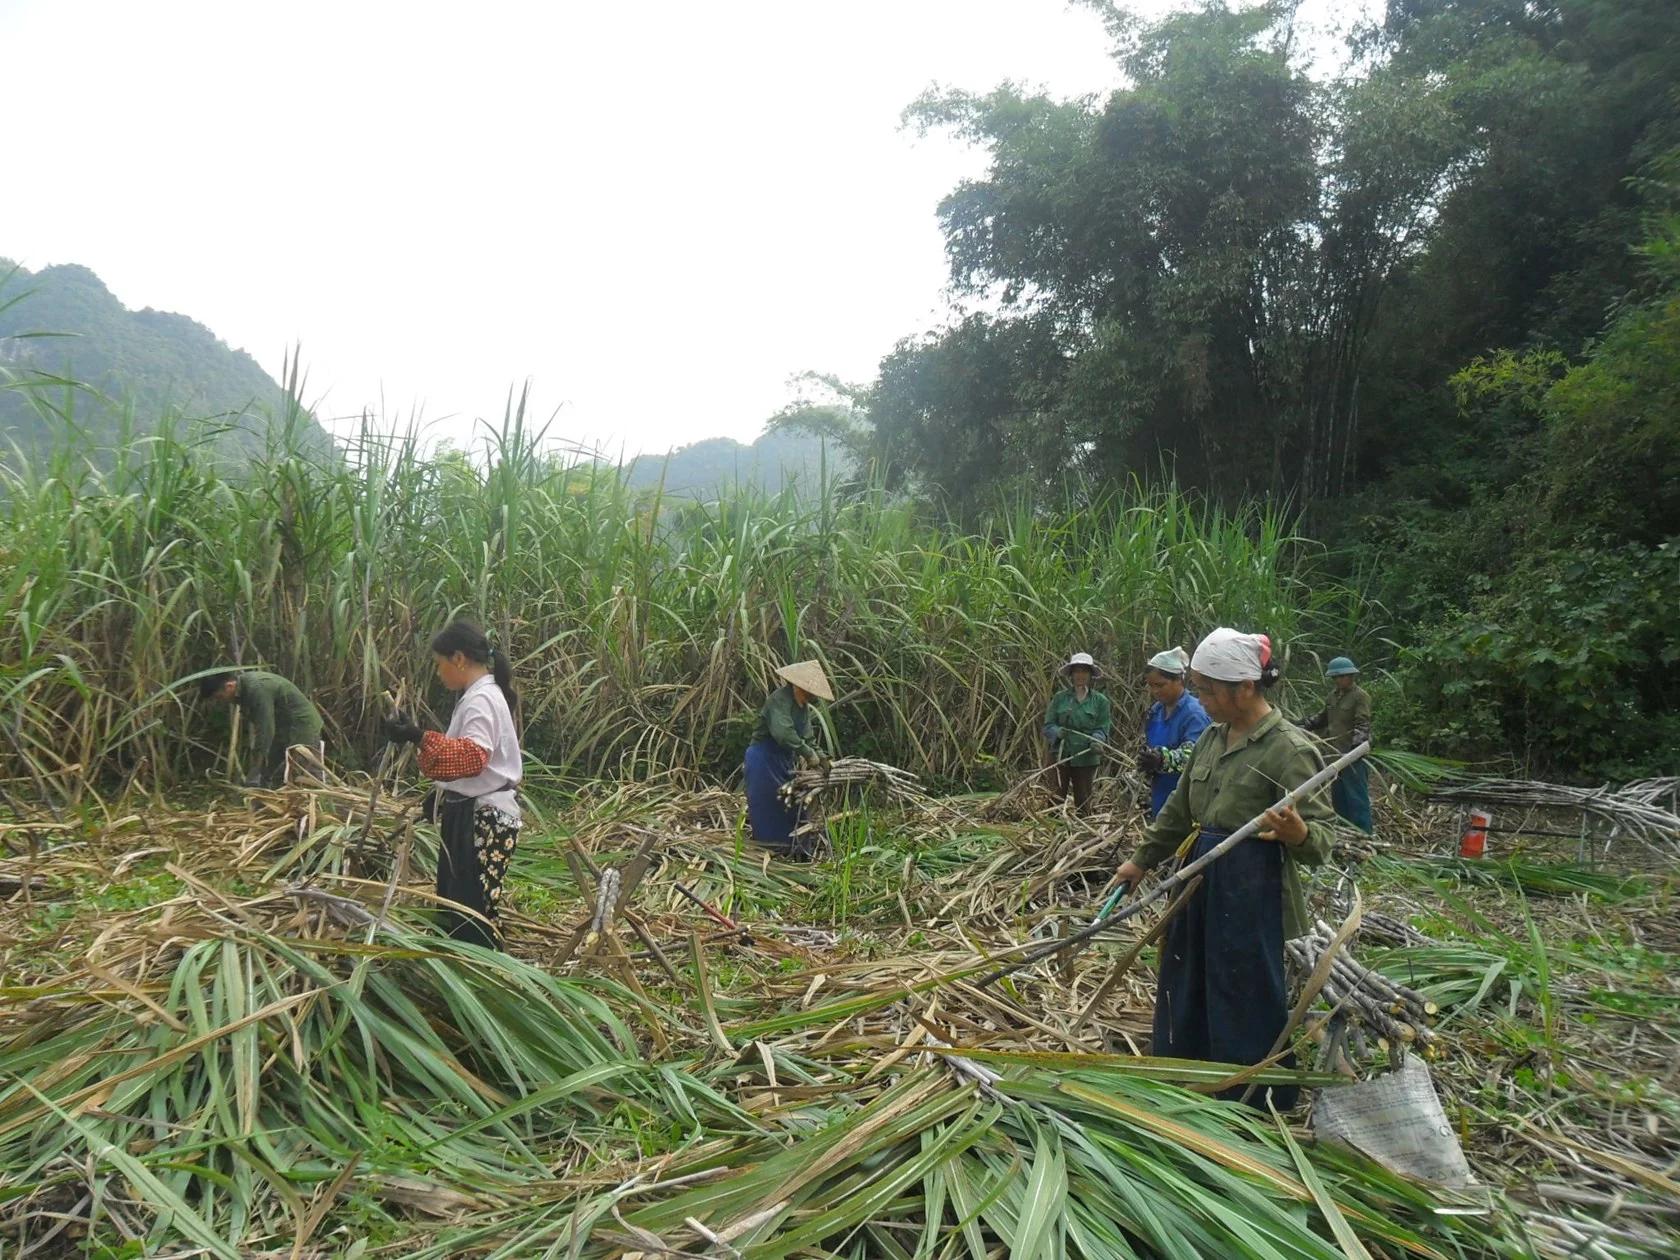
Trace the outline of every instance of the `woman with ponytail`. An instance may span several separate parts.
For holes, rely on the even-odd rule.
[[[433,637],[430,646],[438,678],[446,689],[460,694],[446,734],[425,730],[399,711],[382,723],[387,740],[416,744],[421,771],[439,783],[442,797],[439,813],[441,837],[436,886],[439,897],[467,909],[470,915],[446,909],[444,923],[450,936],[491,948],[500,948],[497,913],[503,881],[517,841],[521,818],[516,789],[522,777],[522,761],[513,714],[517,700],[507,656],[472,622],[456,620]]]

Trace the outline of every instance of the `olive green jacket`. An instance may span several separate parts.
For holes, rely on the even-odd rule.
[[[298,743],[315,748],[321,740],[322,721],[318,711],[295,684],[284,678],[266,671],[255,670],[239,673],[235,701],[250,728],[252,766],[260,768],[271,778],[283,767],[286,749]]]
[[[1080,701],[1071,687],[1059,691],[1052,699],[1047,709],[1045,725],[1059,727],[1058,756],[1066,759],[1071,767],[1095,767],[1101,763],[1101,756],[1093,745],[1093,737],[1100,742],[1108,740],[1112,718],[1111,703],[1105,694],[1092,688],[1087,690],[1084,700]]]
[[[772,741],[798,755],[815,757],[819,751],[809,740],[811,718],[809,706],[801,706],[794,697],[792,684],[784,684],[771,693],[761,710],[751,742]]]
[[[1356,684],[1345,692],[1332,690],[1321,713],[1313,720],[1311,729],[1327,728],[1330,742],[1338,754],[1345,753],[1371,737],[1372,703],[1368,694]]]
[[[1228,833],[1234,832],[1323,768],[1324,763],[1311,738],[1273,709],[1249,734],[1227,749],[1228,725],[1210,725],[1198,739],[1179,783],[1155,820],[1148,825],[1132,860],[1147,871],[1171,856],[1197,826]],[[1298,868],[1301,864],[1319,866],[1329,857],[1334,837],[1334,814],[1327,789],[1320,789],[1296,805],[1309,830],[1306,839],[1299,847],[1285,847],[1283,920],[1286,940],[1303,934],[1311,927]],[[1256,838],[1243,843],[1274,843]]]

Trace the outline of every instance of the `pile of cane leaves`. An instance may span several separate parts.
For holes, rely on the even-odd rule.
[[[1335,1256],[1355,1236],[1374,1254],[1515,1254],[1501,1219],[1439,1215],[1440,1199],[1346,1153],[1302,1144],[1282,1123],[1185,1088],[1220,1078],[1223,1068],[1161,1060],[992,1054],[996,1084],[961,1077],[941,1061],[913,1055],[885,1072],[876,1051],[821,1045],[836,1029],[835,1002],[731,1024],[708,1049],[698,1010],[632,992],[606,978],[561,979],[536,966],[437,938],[401,912],[369,937],[274,892],[245,899],[212,894],[196,881],[183,896],[108,924],[72,973],[7,990],[0,1034],[0,1239],[41,1256],[129,1246],[132,1254],[337,1254],[356,1244],[423,1256],[609,1255],[622,1250],[909,1257],[1064,1256]],[[662,1060],[651,1055],[653,1022],[671,1048]]]
[[[9,1018],[0,1047],[0,1183],[13,1211],[49,1202],[71,1215],[102,1199],[106,1217],[89,1214],[89,1229],[144,1236],[149,1248],[179,1236],[227,1256],[256,1241],[307,1233],[322,1186],[342,1189],[349,1175],[374,1192],[394,1186],[397,1197],[452,1205],[509,1198],[534,1179],[553,1177],[558,1151],[583,1159],[582,1141],[611,1142],[614,1121],[627,1134],[681,1115],[690,1125],[755,1131],[757,1124],[692,1074],[645,1063],[631,1031],[614,1012],[609,982],[573,983],[504,957],[399,929],[372,946],[332,933],[291,934],[273,920],[273,899],[237,906],[237,916],[177,902],[169,930],[198,937],[132,981],[122,960],[90,962],[85,984],[60,983],[6,991]],[[89,1158],[115,1178],[88,1175]]]
[[[1570,1220],[1536,1236],[1533,1215],[1494,1192],[1465,1197],[1409,1182],[1278,1117],[1209,1096],[1232,1069],[1126,1053],[1148,1030],[1147,956],[1092,1027],[1072,1019],[1135,935],[1021,972],[985,995],[972,985],[985,954],[1085,921],[1111,867],[1113,817],[1093,825],[1042,812],[1042,802],[1002,819],[966,797],[911,816],[848,801],[831,813],[832,854],[810,867],[773,863],[742,842],[738,800],[725,792],[606,792],[546,815],[534,811],[503,910],[511,954],[492,954],[436,936],[425,900],[430,833],[412,828],[411,801],[382,802],[369,830],[350,803],[372,799],[359,787],[277,799],[256,810],[134,812],[107,826],[46,834],[42,855],[0,862],[0,874],[28,869],[40,903],[0,907],[0,1245],[7,1255],[426,1256],[843,1256],[858,1260],[994,1260],[998,1257],[1482,1257],[1568,1254]],[[1623,1036],[1628,1005],[1654,994],[1649,948],[1615,944],[1609,914],[1660,909],[1664,877],[1466,867],[1387,857],[1369,869],[1414,924],[1459,923],[1426,941],[1366,956],[1439,997],[1456,1052],[1438,1076],[1450,1112],[1496,1138],[1500,1165],[1520,1166],[1523,1125],[1598,1114],[1543,1095],[1563,1086],[1575,1021],[1602,1016],[1602,1037]],[[621,869],[650,833],[659,859],[629,903],[664,951],[561,956],[588,903],[577,854]],[[678,885],[751,928],[750,942],[700,912]],[[1489,1086],[1460,1046],[1497,1055],[1502,1077]],[[1335,1088],[1334,1077],[1272,1070],[1258,1079]],[[1564,945],[1560,930],[1579,918],[1608,943]],[[1593,1239],[1600,1248],[1639,1231],[1617,1225]],[[313,809],[307,843],[292,820]],[[1655,1023],[1642,1062],[1661,1052]]]
[[[318,1234],[346,1191],[381,1236],[409,1236],[414,1255],[604,1254],[616,1247],[705,1247],[693,1221],[764,1257],[819,1250],[861,1256],[989,1255],[1000,1243],[1021,1256],[1337,1256],[1342,1234],[1411,1254],[1495,1254],[1503,1248],[1492,1222],[1436,1214],[1437,1198],[1345,1153],[1301,1147],[1284,1126],[1172,1084],[1216,1075],[1207,1065],[1143,1064],[1170,1079],[1149,1079],[1107,1058],[1098,1069],[1052,1071],[1021,1065],[993,1085],[965,1083],[939,1065],[871,1078],[867,1059],[837,1070],[772,1052],[771,1063],[791,1095],[749,1113],[717,1079],[763,1043],[731,1037],[741,1055],[649,1063],[614,1008],[636,1006],[607,981],[576,985],[511,959],[399,930],[377,945],[262,927],[260,902],[227,916],[175,914],[192,934],[156,996],[54,986],[7,994],[35,1017],[8,1027],[0,1063],[0,1158],[7,1214],[54,1212],[84,1220],[91,1235],[142,1239],[147,1255],[187,1241],[223,1257]],[[430,1229],[402,1210],[416,1206],[453,1219]]]

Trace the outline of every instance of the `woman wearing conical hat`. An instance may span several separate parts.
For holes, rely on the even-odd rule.
[[[819,662],[813,660],[790,664],[776,671],[784,683],[771,693],[759,714],[753,738],[746,751],[744,764],[748,819],[754,841],[777,854],[799,860],[810,860],[810,844],[796,833],[804,821],[801,810],[783,801],[779,792],[802,760],[827,768],[829,756],[811,741],[811,698],[833,701],[833,691]]]

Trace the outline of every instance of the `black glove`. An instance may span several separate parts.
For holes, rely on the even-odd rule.
[[[417,745],[421,742],[423,732],[421,727],[411,719],[402,710],[397,710],[381,721],[381,730],[387,741],[393,743],[409,743]]]
[[[1314,732],[1325,728],[1328,724],[1328,715],[1321,711],[1298,723],[1302,729],[1310,732]]]
[[[1151,774],[1161,774],[1165,768],[1165,758],[1164,751],[1156,747],[1150,746],[1145,748],[1138,754],[1137,763],[1140,769]]]

